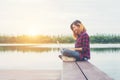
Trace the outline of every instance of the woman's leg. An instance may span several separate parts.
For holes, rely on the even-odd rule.
[[[79,52],[67,49],[63,48],[65,49],[61,50],[62,55],[70,57],[72,57],[76,58],[77,61],[80,60],[80,56]]]

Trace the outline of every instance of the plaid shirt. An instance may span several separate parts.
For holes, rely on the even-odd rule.
[[[86,58],[90,59],[90,52],[89,39],[89,35],[85,32],[84,32],[79,35],[78,36],[78,37],[75,44],[75,48],[82,48],[82,51],[76,50],[77,51],[80,53],[80,57],[81,61],[84,57],[88,57]]]

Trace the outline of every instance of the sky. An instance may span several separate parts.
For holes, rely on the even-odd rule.
[[[0,0],[0,35],[22,35],[24,34],[31,35],[71,35],[72,33],[72,31],[70,29],[70,24],[75,20],[80,20],[86,28],[89,35],[100,34],[120,34],[120,23],[120,11],[119,6],[120,0]]]

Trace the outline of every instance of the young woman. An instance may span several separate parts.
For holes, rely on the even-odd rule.
[[[65,48],[61,50],[62,55],[59,55],[60,58],[64,61],[80,61],[81,60],[82,61],[90,59],[90,52],[89,39],[89,35],[88,35],[84,26],[81,21],[77,20],[76,20],[70,25],[71,31],[72,29],[74,39],[76,40],[75,44],[75,48],[69,49],[67,49]]]

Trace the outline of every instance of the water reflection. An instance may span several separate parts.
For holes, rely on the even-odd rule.
[[[120,48],[91,48],[91,51],[94,52],[99,52],[97,53],[101,52],[105,53],[106,52],[120,52]]]
[[[52,50],[55,51],[59,49],[55,48],[51,48],[39,47],[25,46],[0,46],[0,51],[2,52],[11,51],[24,52],[48,52]]]
[[[53,51],[59,51],[59,49],[57,48],[44,47],[40,47],[28,46],[0,46],[0,52],[12,51],[23,52],[37,52],[35,53],[39,52],[37,53],[42,52],[48,52],[52,50]],[[119,52],[120,50],[120,48],[91,48],[91,52]]]
[[[19,70],[48,70],[46,69],[51,70],[60,70],[62,68],[61,61],[58,57],[59,53],[57,48],[40,47],[31,46],[0,46],[0,70],[6,69],[5,70],[11,69],[10,70],[16,69],[14,70],[18,69]]]

